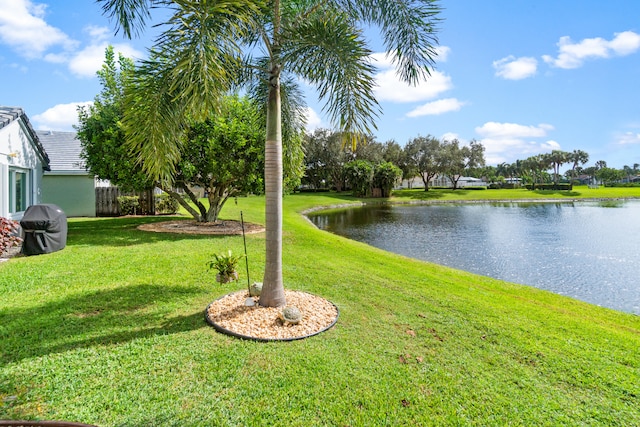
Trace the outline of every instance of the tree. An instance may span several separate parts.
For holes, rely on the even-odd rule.
[[[354,159],[359,160],[365,160],[375,165],[380,163],[384,161],[384,157],[385,149],[383,145],[375,140],[372,136],[363,136],[361,141],[353,152]]]
[[[559,182],[560,174],[559,170],[562,165],[572,160],[572,154],[570,153],[559,150],[553,150],[550,154],[546,154],[546,158],[548,163],[553,170],[554,184],[556,188]]]
[[[470,141],[469,145],[460,147],[458,139],[450,141],[445,141],[442,145],[441,150],[441,172],[449,178],[453,185],[453,190],[456,190],[458,182],[468,168],[475,168],[480,166],[484,166],[485,162],[484,157],[484,146],[479,142],[475,140]]]
[[[523,175],[527,180],[531,182],[531,190],[535,189],[536,183],[543,183],[548,176],[546,172],[550,167],[549,159],[547,155],[540,154],[538,155],[532,156],[526,159],[522,163],[522,167]]]
[[[605,166],[598,169],[595,173],[596,178],[605,184],[610,184],[623,179],[626,173],[622,170],[619,170],[614,168],[610,168]]]
[[[393,188],[402,177],[402,170],[392,163],[390,162],[384,162],[375,166],[373,176],[373,187],[382,189],[381,197],[389,197]]]
[[[346,148],[342,142],[342,137],[340,133],[331,131],[327,129],[316,129],[313,134],[309,134],[305,136],[304,151],[305,175],[304,182],[317,189],[327,186],[335,188],[338,192],[342,191],[345,182],[344,169],[344,165],[352,159],[352,154],[346,150]]]
[[[258,106],[246,98],[234,96],[226,99],[219,110],[215,115],[201,122],[195,122],[190,125],[185,136],[187,140],[180,149],[180,159],[176,167],[174,185],[181,189],[196,207],[197,211],[179,194],[170,187],[163,186],[162,189],[173,197],[200,222],[216,222],[221,210],[228,198],[250,192],[257,193],[262,192],[263,183],[261,171],[264,167],[264,126]],[[208,209],[191,190],[192,185],[204,189],[209,203]]]
[[[217,108],[220,98],[233,87],[244,86],[260,88],[266,102],[265,182],[266,218],[266,260],[260,304],[264,306],[281,306],[286,304],[282,277],[283,111],[288,103],[282,101],[288,90],[281,84],[289,72],[300,76],[317,89],[321,99],[327,102],[326,111],[332,123],[345,132],[346,139],[355,145],[371,132],[372,122],[380,110],[374,96],[376,68],[371,64],[363,30],[364,25],[379,26],[386,46],[402,80],[414,84],[426,78],[433,63],[438,8],[434,0],[338,0],[310,1],[199,0],[163,1],[99,0],[106,14],[118,20],[118,28],[128,37],[142,30],[149,19],[151,7],[165,6],[171,13],[164,31],[158,38],[151,55],[138,69],[136,90],[128,98],[130,107],[124,121],[130,145],[138,152],[146,170],[160,181],[171,181],[184,130],[185,117],[201,118]]]
[[[385,162],[389,162],[401,168],[403,163],[405,162],[405,156],[402,148],[397,142],[393,140],[389,140],[383,144],[382,148],[383,154],[383,159]]]
[[[372,181],[374,176],[374,167],[368,160],[355,160],[347,163],[345,166],[345,174],[347,181],[350,186],[355,197],[364,197],[370,194],[371,192]]]
[[[430,136],[424,137],[420,136],[409,141],[406,146],[405,150],[410,161],[414,165],[424,184],[424,191],[429,191],[429,182],[441,171],[440,162],[442,146],[440,142],[437,138]]]
[[[587,163],[589,159],[588,153],[582,150],[576,150],[569,154],[568,159],[571,164],[572,162],[571,176],[572,180],[576,178],[576,172],[578,167]]]
[[[91,106],[78,108],[78,114],[77,137],[81,144],[82,149],[81,156],[85,162],[85,166],[92,174],[101,179],[107,180],[125,190],[140,190],[153,187],[153,180],[149,178],[135,159],[131,157],[125,144],[126,137],[120,123],[124,115],[125,105],[125,89],[130,82],[133,74],[134,64],[132,60],[119,54],[117,60],[112,46],[108,46],[105,51],[105,60],[101,68],[97,73],[102,90],[95,98]]]

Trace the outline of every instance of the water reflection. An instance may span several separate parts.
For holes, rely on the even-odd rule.
[[[640,314],[640,284],[637,280],[638,271],[636,259],[640,251],[640,201],[608,201],[575,203],[504,203],[460,205],[381,205],[339,210],[309,216],[313,223],[320,228],[396,253],[484,275],[537,287],[615,309]]]

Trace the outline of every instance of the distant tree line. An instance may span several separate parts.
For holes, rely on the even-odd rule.
[[[306,135],[304,144],[305,158],[305,174],[302,179],[303,186],[317,190],[333,189],[340,191],[349,188],[357,195],[364,196],[371,195],[375,189],[381,189],[381,196],[386,196],[393,187],[402,179],[407,180],[411,189],[416,179],[421,179],[424,185],[425,191],[429,191],[429,183],[436,175],[447,176],[456,190],[460,178],[485,166],[484,151],[482,144],[474,140],[467,145],[461,145],[457,139],[449,140],[440,140],[431,136],[413,138],[403,147],[393,140],[380,143],[369,137],[365,144],[358,145],[355,149],[343,143],[344,139],[342,134],[325,129],[317,129],[314,133]]]
[[[534,188],[539,185],[552,184],[556,186],[561,182],[572,184],[596,184],[615,185],[637,181],[640,174],[640,164],[636,163],[631,167],[626,165],[621,169],[610,168],[604,160],[596,161],[593,166],[583,167],[589,160],[589,154],[581,149],[570,152],[555,150],[550,153],[540,154],[510,163],[502,163],[495,166],[490,166],[479,172],[490,182],[509,182],[517,178],[524,184]],[[560,175],[560,168],[565,164],[571,167]]]
[[[365,144],[359,145],[355,150],[343,143],[344,139],[340,133],[318,128],[315,132],[306,135],[304,143],[305,159],[305,173],[301,181],[304,188],[319,190],[333,189],[339,191],[348,189],[361,196],[371,195],[374,188],[382,188],[379,176],[386,170],[385,184],[389,189],[404,179],[410,189],[420,180],[425,191],[429,191],[432,180],[439,176],[448,178],[453,188],[457,190],[459,181],[464,176],[482,179],[494,187],[523,185],[530,189],[543,188],[563,188],[579,183],[602,183],[609,185],[634,182],[640,173],[640,165],[626,166],[620,170],[608,167],[605,161],[597,161],[594,166],[584,167],[589,160],[589,154],[581,149],[568,152],[558,150],[533,156],[510,163],[502,163],[495,166],[487,166],[484,157],[484,146],[474,139],[467,145],[462,145],[457,139],[441,140],[432,136],[420,136],[412,139],[403,147],[394,140],[380,143],[369,137]],[[392,167],[397,169],[394,183],[389,183],[393,178]],[[568,170],[561,174],[562,166],[570,166]]]

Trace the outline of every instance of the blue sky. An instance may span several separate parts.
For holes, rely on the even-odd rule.
[[[589,166],[601,159],[617,169],[640,162],[640,4],[638,0],[499,0],[443,0],[439,35],[440,53],[436,68],[426,83],[410,88],[398,82],[386,61],[382,46],[373,42],[379,69],[377,95],[384,113],[378,121],[377,141],[383,142],[392,139],[404,146],[413,137],[431,135],[441,138],[457,138],[464,143],[474,138],[483,143],[488,164],[509,162],[557,149],[568,151],[581,148],[590,154]],[[95,2],[87,0],[0,0],[0,104],[23,107],[36,129],[71,130],[76,118],[76,105],[91,102],[100,89],[95,73],[103,62],[106,44],[112,44],[127,56],[142,58],[150,45],[151,33],[130,41],[113,35],[113,27]],[[310,127],[331,127],[321,114],[322,107],[309,90]]]

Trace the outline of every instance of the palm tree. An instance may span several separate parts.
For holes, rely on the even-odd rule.
[[[576,179],[576,168],[587,163],[589,159],[589,155],[586,151],[576,149],[573,152],[569,154],[569,160],[572,164],[571,175],[572,179]]]
[[[567,162],[571,161],[571,153],[566,152],[559,150],[554,150],[549,154],[545,154],[546,158],[549,163],[549,165],[553,170],[553,174],[554,178],[553,180],[554,188],[557,188],[560,176],[560,167]]]
[[[282,306],[286,304],[282,275],[282,166],[283,110],[295,113],[297,109],[287,110],[288,90],[282,88],[281,81],[291,74],[302,78],[317,88],[320,98],[326,102],[325,110],[335,126],[340,128],[354,146],[373,130],[372,122],[380,110],[373,93],[376,69],[371,63],[369,50],[363,33],[367,25],[380,28],[385,45],[403,81],[414,85],[427,78],[434,63],[439,8],[434,0],[189,0],[98,0],[106,14],[117,21],[116,33],[121,29],[127,37],[139,33],[151,18],[151,8],[163,7],[172,14],[151,51],[150,58],[141,64],[130,100],[129,114],[124,121],[131,147],[137,152],[147,171],[159,180],[170,181],[177,156],[186,117],[197,117],[215,109],[220,98],[234,88],[249,88],[249,92],[264,98],[266,106],[265,186],[266,200],[266,262],[260,304],[264,306]]]

